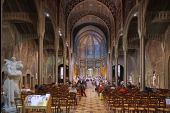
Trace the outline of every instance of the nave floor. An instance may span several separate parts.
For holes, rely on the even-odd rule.
[[[87,86],[86,93],[87,97],[82,96],[80,101],[78,101],[78,104],[76,108],[71,110],[71,112],[69,113],[108,113],[108,112],[105,106],[104,105],[104,101],[100,100],[98,95],[95,91],[95,87],[91,84],[90,80],[88,83],[87,81]]]
[[[83,96],[79,101],[78,99],[78,104],[74,109],[74,107],[70,109],[70,112],[68,113],[110,113],[106,110],[108,109],[104,106],[104,101],[99,99],[98,93],[96,92],[95,91],[95,86],[92,85],[90,81],[88,82],[87,83],[86,93],[87,97]],[[62,113],[66,113],[65,108]],[[31,112],[34,113],[39,113],[37,112]]]

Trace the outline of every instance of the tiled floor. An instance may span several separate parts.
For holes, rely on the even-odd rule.
[[[87,97],[82,96],[80,101],[78,101],[78,105],[74,108],[71,108],[69,113],[108,113],[108,110],[107,112],[105,105],[104,107],[104,102],[102,99],[101,101],[98,95],[96,91],[95,93],[95,86],[92,85],[91,82],[88,82],[87,84],[86,93]],[[33,113],[41,113],[39,112],[30,112]],[[64,109],[62,113],[66,113]]]
[[[87,97],[81,97],[81,99],[78,103],[78,106],[73,110],[71,110],[71,113],[108,113],[105,106],[104,107],[104,103],[103,100],[100,100],[98,95],[95,91],[95,87],[93,86],[92,86],[91,82],[88,82],[87,89],[86,88],[86,93]]]

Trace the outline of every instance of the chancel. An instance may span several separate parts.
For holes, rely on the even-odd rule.
[[[15,112],[22,113],[34,113],[38,112],[55,113],[63,113],[67,112],[74,113],[115,113],[119,112],[126,113],[132,112],[137,113],[141,112],[154,113],[170,113],[170,107],[169,103],[170,95],[170,8],[170,0],[80,0],[1,0],[1,62],[1,113],[11,113]]]

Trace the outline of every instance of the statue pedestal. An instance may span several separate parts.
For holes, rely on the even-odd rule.
[[[3,109],[4,112],[7,113],[16,113],[16,110],[17,112],[15,105],[14,107],[4,108]]]

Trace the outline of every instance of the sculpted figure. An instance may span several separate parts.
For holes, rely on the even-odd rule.
[[[153,73],[153,87],[156,87],[156,79],[157,79],[155,71]]]
[[[20,77],[22,74],[21,70],[23,67],[23,65],[21,61],[16,61],[16,58],[14,57],[12,57],[11,60],[6,59],[4,60],[5,62],[4,66],[3,69],[4,67],[4,72],[6,76],[6,81],[5,79],[3,87],[4,91],[5,108],[8,108],[14,106],[14,98],[18,96],[20,93],[19,85],[18,84]]]
[[[16,61],[16,58],[14,57],[12,57],[11,60],[5,59],[4,61],[6,62],[4,66],[4,73],[9,76],[21,76],[22,74],[21,70],[23,67],[22,61]]]

